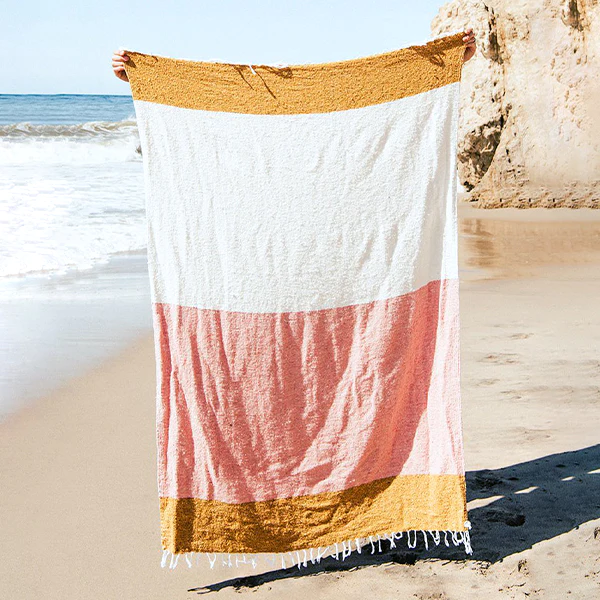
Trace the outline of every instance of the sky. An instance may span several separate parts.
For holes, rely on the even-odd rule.
[[[0,93],[27,94],[130,94],[128,84],[117,79],[112,72],[111,57],[113,50],[122,47],[147,53],[192,60],[218,60],[240,63],[311,63],[350,59],[422,43],[430,38],[430,23],[442,4],[442,0],[400,1],[396,0],[270,1],[215,0],[211,2],[172,0],[132,0],[105,2],[97,0],[1,0],[3,33],[0,39]]]

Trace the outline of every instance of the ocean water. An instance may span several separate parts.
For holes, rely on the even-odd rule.
[[[146,244],[142,165],[133,104],[131,96],[79,95],[0,95],[0,278],[37,274],[64,273],[74,270],[84,270],[105,262],[116,253],[143,250]]]
[[[113,354],[133,339],[152,329],[146,254],[147,227],[145,217],[143,169],[132,96],[89,95],[0,95],[0,419]]]

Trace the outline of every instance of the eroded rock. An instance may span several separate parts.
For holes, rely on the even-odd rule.
[[[452,0],[442,7],[432,23],[432,34],[436,36],[472,26],[477,37],[478,52],[464,67],[461,88],[460,126],[458,149],[459,180],[469,192],[469,200],[483,207],[513,206],[582,207],[600,207],[600,25],[600,0],[488,0],[482,3],[471,0]]]

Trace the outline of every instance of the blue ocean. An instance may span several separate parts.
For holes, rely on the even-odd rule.
[[[0,95],[0,207],[4,216],[0,223],[0,277],[8,277],[86,269],[106,260],[114,253],[143,249],[145,245],[145,227],[142,165],[132,96],[94,95]]]

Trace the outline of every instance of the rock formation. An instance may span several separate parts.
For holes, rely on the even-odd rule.
[[[460,181],[469,193],[468,199],[482,207],[515,206],[545,206],[600,207],[600,0],[452,0],[442,7],[432,23],[432,34],[436,36],[471,26],[477,38],[478,52],[463,68],[458,152]]]

